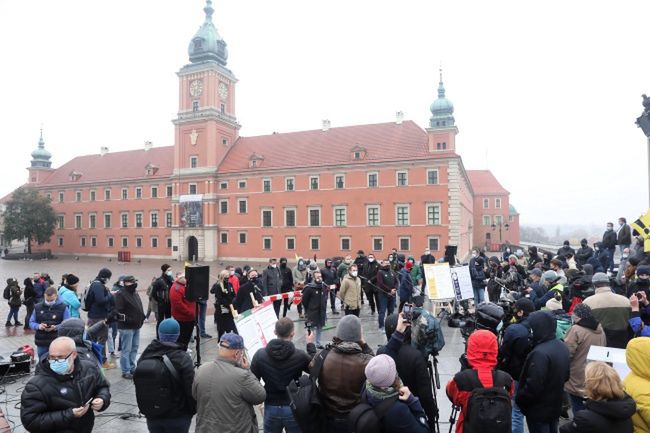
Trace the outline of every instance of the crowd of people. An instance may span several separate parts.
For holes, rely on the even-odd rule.
[[[196,432],[253,432],[259,429],[255,406],[264,404],[262,424],[265,432],[341,433],[350,431],[425,432],[437,430],[440,401],[435,396],[430,359],[417,344],[411,307],[421,302],[426,288],[423,264],[437,262],[428,249],[418,262],[393,250],[385,261],[359,251],[356,258],[326,259],[319,268],[316,260],[298,259],[292,270],[287,259],[271,259],[264,270],[226,266],[209,292],[214,295],[214,319],[218,334],[217,359],[195,368],[189,345],[196,325],[199,337],[210,338],[205,326],[207,305],[186,300],[186,274],[165,263],[147,287],[148,307],[145,311],[134,276],[122,276],[111,286],[112,271],[104,267],[82,293],[76,275],[64,275],[58,289],[47,273],[24,280],[23,289],[14,278],[8,280],[10,311],[6,326],[18,326],[18,301],[29,308],[25,324],[34,331],[38,358],[36,372],[23,391],[20,417],[29,432],[92,432],[94,414],[110,406],[110,387],[102,371],[118,360],[123,378],[134,381],[137,402],[151,432],[188,432],[196,415]],[[596,247],[590,256],[565,244],[557,253],[539,253],[535,247],[488,258],[482,249],[474,249],[469,263],[475,302],[472,310],[476,326],[469,335],[460,370],[446,386],[447,397],[459,412],[456,433],[483,431],[523,433],[525,422],[530,433],[565,432],[650,432],[650,302],[650,258],[636,245],[614,244],[622,247],[619,268],[601,262]],[[237,334],[236,317],[272,296],[301,291],[298,315],[305,320],[305,350],[295,347],[296,324],[286,316],[293,305],[290,295],[273,301],[276,337],[249,359],[243,338]],[[591,345],[625,348],[630,372],[623,382],[615,369],[604,363],[586,361]],[[375,352],[366,342],[359,317],[363,303],[388,341]],[[320,410],[301,411],[298,399],[303,395],[290,389],[305,385],[304,375],[311,377]],[[156,337],[139,355],[141,327],[153,312],[156,320]],[[323,341],[323,328],[334,315],[338,320],[332,342]],[[86,323],[79,318],[86,311]]]

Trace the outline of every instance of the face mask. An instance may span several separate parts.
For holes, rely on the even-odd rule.
[[[628,255],[622,255],[622,259],[627,259],[628,257]]]
[[[287,265],[286,262],[281,262],[280,265],[281,268],[286,268]]]
[[[355,277],[358,275],[358,271],[352,271],[351,274],[354,278]]]
[[[65,375],[71,368],[71,358],[67,358],[69,359],[57,360],[49,361],[49,365],[51,370],[55,373],[61,375]]]
[[[431,252],[427,250],[427,252],[426,250],[424,254],[426,255],[430,255],[431,253]]]
[[[316,280],[315,278],[315,283],[320,284],[322,281],[322,279],[318,278]]]
[[[46,300],[44,301],[45,305],[50,306],[54,305],[57,302],[55,301],[48,301]]]
[[[272,268],[276,268],[277,265],[276,264],[272,264],[271,266]]]
[[[125,287],[125,288],[130,290],[133,291],[137,288],[137,283],[134,283],[134,284],[126,286]]]
[[[472,257],[475,258],[479,255],[476,253],[472,253]]]
[[[371,263],[374,262],[375,259],[374,258],[370,258],[367,260]]]
[[[326,262],[326,267],[329,268],[332,266],[332,263],[328,262],[327,264]]]
[[[648,279],[639,278],[636,282],[637,285],[642,286],[650,286],[650,280]]]
[[[607,226],[607,231],[612,231],[613,229],[613,227]]]
[[[166,274],[167,276],[171,277],[173,276],[173,272],[171,271],[167,271]]]

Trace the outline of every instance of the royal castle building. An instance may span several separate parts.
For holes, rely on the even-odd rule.
[[[453,103],[447,98],[441,75],[436,99],[430,107],[431,115],[425,130],[399,113],[392,122],[332,128],[327,120],[318,130],[249,137],[240,136],[236,107],[237,76],[229,69],[227,46],[212,22],[212,1],[206,1],[205,20],[189,44],[189,62],[178,71],[179,102],[173,146],[154,147],[149,143],[138,149],[114,153],[103,147],[99,154],[79,156],[56,168],[51,168],[51,153],[46,150],[42,135],[33,154],[27,184],[50,197],[59,221],[49,247],[55,254],[81,254],[111,256],[127,250],[132,256],[206,260],[237,260],[300,255],[321,258],[355,253],[360,249],[385,257],[392,248],[418,257],[429,247],[437,257],[443,254],[445,245],[455,245],[462,257],[473,247],[506,242],[518,243],[518,214],[510,212],[509,194],[489,171],[467,172],[456,149],[456,126]],[[507,221],[513,229],[503,230]]]

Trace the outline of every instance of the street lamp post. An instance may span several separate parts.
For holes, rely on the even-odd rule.
[[[648,155],[648,181],[649,203],[650,207],[650,98],[644,94],[642,96],[643,100],[642,104],[644,108],[644,110],[640,117],[637,118],[636,121],[637,126],[641,128],[643,132],[647,139]]]
[[[509,228],[509,224],[507,223],[503,224],[502,222],[497,223],[499,224],[494,224],[494,222],[491,226],[492,230],[495,231],[497,226],[498,226],[499,230],[499,244],[503,243],[502,242],[502,228],[506,228],[505,229],[507,232]]]

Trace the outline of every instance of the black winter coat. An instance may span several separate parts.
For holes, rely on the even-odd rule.
[[[310,283],[303,289],[302,296],[302,304],[305,309],[307,320],[310,323],[314,326],[324,326],[327,318],[326,311],[328,292],[323,285],[319,285],[315,283]]]
[[[526,318],[524,321],[510,325],[506,328],[501,345],[499,349],[497,368],[509,374],[515,381],[519,380],[526,359],[531,349],[530,345],[528,324]]]
[[[230,307],[234,300],[236,295],[233,288],[231,284],[228,280],[225,280],[221,283],[217,282],[211,288],[210,292],[215,295],[215,316],[226,315],[232,315]]]
[[[516,402],[525,416],[533,421],[549,421],[558,419],[561,413],[564,390],[564,384],[569,378],[569,352],[565,345],[556,338],[556,318],[551,314],[544,311],[538,311],[531,314],[528,319],[528,323],[532,331],[532,342],[533,348],[527,357],[521,373],[519,387],[516,396]]]
[[[431,378],[426,361],[421,352],[413,347],[408,343],[404,343],[405,336],[396,330],[391,336],[387,345],[379,348],[377,354],[386,354],[390,356],[394,359],[399,377],[414,395],[419,398],[421,404],[427,416],[431,431],[434,431],[435,422],[438,412],[437,406],[432,393]]]
[[[133,330],[140,329],[144,323],[145,316],[140,296],[134,289],[130,289],[125,286],[114,296],[115,300],[115,310],[118,314],[117,325],[118,329],[129,329]]]
[[[592,257],[594,253],[593,249],[589,246],[585,246],[581,246],[576,252],[576,259],[579,264],[582,265],[586,264],[588,260]]]
[[[168,412],[166,418],[172,418],[182,416],[190,416],[196,414],[196,402],[192,395],[192,385],[195,373],[192,358],[181,346],[175,343],[164,343],[154,339],[144,350],[139,359],[140,360],[155,358],[160,358],[166,354],[176,369],[182,381],[182,388],[178,390],[178,400],[171,411]],[[150,391],[157,392],[157,389]]]
[[[281,292],[284,293],[293,291],[293,272],[288,266],[284,266],[280,265],[279,270],[280,268],[280,272],[282,279],[281,288]]]
[[[253,357],[251,364],[251,372],[259,379],[263,379],[266,392],[266,398],[265,402],[271,405],[289,405],[289,400],[286,388],[292,380],[296,380],[305,372],[309,372],[308,366],[311,360],[311,356],[301,350],[296,349],[293,343],[290,341],[279,339],[273,339],[267,344],[266,348],[258,350]]]
[[[263,298],[261,290],[261,284],[257,281],[254,282],[249,280],[245,284],[241,286],[234,299],[233,304],[238,313],[242,313],[249,310],[253,308],[253,306],[250,295],[253,294],[257,302],[259,303],[263,302]]]
[[[153,299],[158,303],[159,310],[163,310],[168,309],[170,305],[169,296],[169,291],[173,282],[171,278],[164,273],[153,283],[152,295]]]
[[[616,248],[617,242],[617,235],[615,231],[613,230],[609,230],[604,232],[602,242],[602,247],[605,249],[613,250]]]
[[[631,397],[626,395],[625,398],[618,400],[607,400],[599,401],[587,400],[586,405],[586,409],[578,412],[571,423],[564,424],[560,429],[560,433],[633,433],[634,428],[631,419],[636,410],[636,405],[634,401]]]
[[[72,409],[82,406],[92,398],[100,398],[104,400],[104,405],[100,411],[104,411],[109,405],[111,396],[109,390],[109,385],[96,362],[76,358],[73,375],[59,375],[51,371],[47,357],[40,360],[40,368],[25,386],[21,398],[21,421],[26,430],[32,433],[90,433],[93,429],[95,414],[90,408],[82,418],[73,417]]]

